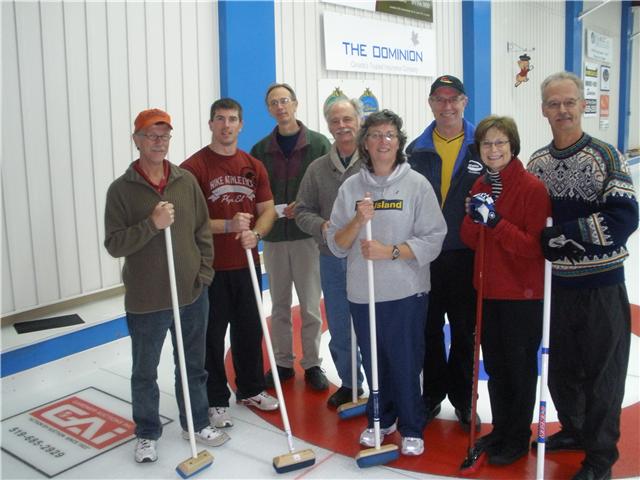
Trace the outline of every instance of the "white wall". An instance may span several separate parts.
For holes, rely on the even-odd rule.
[[[174,130],[169,159],[177,163],[209,141],[208,106],[219,94],[217,4],[192,2],[120,2],[102,1],[74,2],[29,1],[25,2],[2,2],[2,230],[2,315],[105,289],[120,283],[120,265],[102,247],[104,236],[103,220],[106,189],[113,179],[122,174],[136,155],[130,136],[134,117],[142,109],[156,107],[165,109],[172,115]]]
[[[541,113],[540,84],[548,74],[564,69],[564,33],[565,11],[564,2],[550,1],[515,2],[492,1],[492,114],[512,116],[517,124],[521,140],[521,149],[520,158],[526,165],[531,153],[550,142],[551,135],[548,123]],[[519,57],[526,52],[531,58],[531,63],[534,68],[528,74],[529,81],[515,87],[515,77],[519,70],[517,63]]]
[[[279,1],[275,3],[276,43],[276,81],[289,83],[294,87],[299,101],[298,118],[314,130],[319,129],[318,94],[318,80],[326,78],[379,80],[382,85],[381,108],[390,108],[403,118],[409,141],[416,137],[433,118],[427,104],[428,89],[433,79],[422,77],[355,72],[327,71],[324,67],[322,12],[329,11],[401,24],[435,29],[438,49],[437,71],[463,77],[462,64],[461,2],[434,2],[434,23],[429,23],[384,13],[365,11],[328,3]]]
[[[609,95],[610,99],[609,107],[609,128],[603,130],[599,128],[599,116],[584,118],[582,124],[584,130],[591,135],[616,146],[618,142],[619,90],[621,74],[619,61],[620,57],[620,36],[621,6],[620,2],[614,1],[607,4],[587,15],[583,19],[583,62],[595,63],[599,65],[604,63],[586,56],[586,28],[608,36],[612,39],[612,58]],[[583,11],[588,11],[603,2],[597,1],[584,1],[583,6]]]
[[[631,54],[632,62],[631,66],[632,70],[631,79],[631,93],[630,97],[631,113],[629,125],[629,149],[640,149],[640,34],[632,40]],[[640,7],[632,7],[633,17],[633,26],[632,33],[640,32]],[[640,192],[640,186],[637,182],[635,185],[637,192]]]

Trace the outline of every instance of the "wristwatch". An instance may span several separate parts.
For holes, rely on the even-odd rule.
[[[257,242],[260,242],[262,240],[262,236],[261,235],[258,231],[254,230],[253,231],[253,232],[256,237]]]
[[[394,260],[395,260],[400,257],[400,251],[398,246],[397,245],[393,245],[392,248],[392,255],[391,259]]]

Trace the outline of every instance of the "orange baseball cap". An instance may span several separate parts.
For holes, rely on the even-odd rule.
[[[139,113],[134,122],[134,133],[139,131],[152,125],[160,123],[166,123],[172,130],[171,119],[169,114],[159,109],[149,109],[143,111]]]

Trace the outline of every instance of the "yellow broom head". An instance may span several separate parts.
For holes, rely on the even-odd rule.
[[[188,478],[198,473],[211,465],[213,462],[214,457],[207,450],[203,450],[194,458],[190,458],[179,464],[176,468],[176,472],[183,478]]]

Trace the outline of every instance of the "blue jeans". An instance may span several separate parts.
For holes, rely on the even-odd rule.
[[[131,382],[133,419],[136,425],[136,437],[156,440],[162,435],[162,426],[159,415],[159,389],[157,383],[157,370],[164,341],[168,330],[170,331],[174,350],[175,378],[175,393],[178,404],[180,423],[184,431],[188,428],[185,414],[183,394],[178,364],[176,341],[172,309],[143,314],[127,313],[127,322],[132,344],[132,369]],[[196,432],[209,425],[206,387],[207,373],[204,367],[205,355],[205,336],[208,314],[208,299],[207,288],[205,287],[196,301],[180,308],[181,323],[194,427]]]
[[[320,254],[320,273],[327,321],[331,337],[329,348],[335,367],[344,387],[352,389],[351,358],[351,318],[346,288],[346,274],[347,262],[346,258],[340,258],[330,255]],[[357,386],[361,387],[363,380],[363,376],[361,368],[360,355],[357,354]]]

